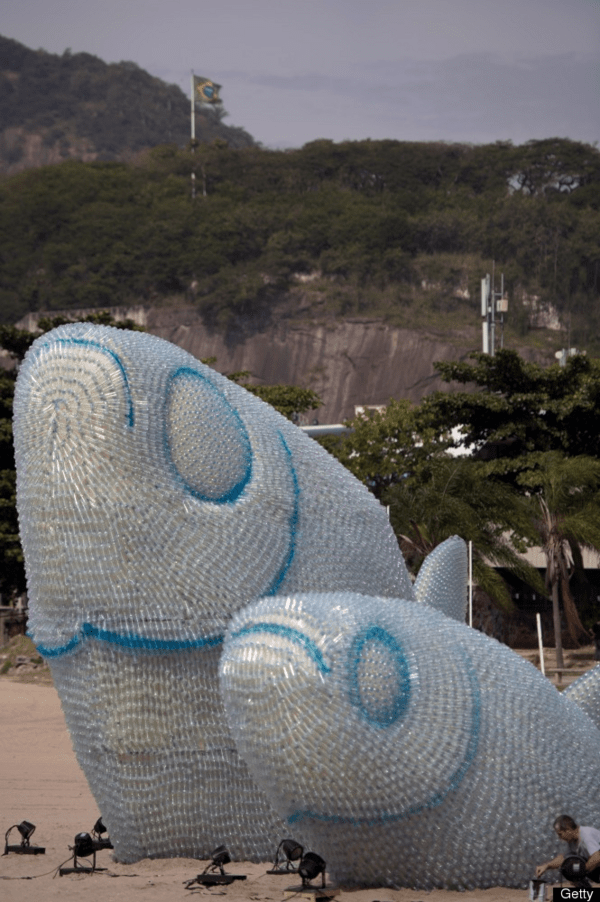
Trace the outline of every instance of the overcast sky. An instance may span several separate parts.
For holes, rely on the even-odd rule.
[[[317,138],[350,139],[442,140],[481,143],[510,139],[515,143],[555,136],[590,142],[600,141],[600,0],[211,0],[7,0],[0,16],[0,33],[36,49],[93,53],[109,63],[130,59],[154,75],[178,85],[189,95],[189,70],[221,83],[228,124],[246,128],[255,139],[270,147],[297,147]]]

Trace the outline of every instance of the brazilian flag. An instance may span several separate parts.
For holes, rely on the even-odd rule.
[[[212,80],[199,76],[194,76],[194,99],[199,102],[213,104],[221,102],[219,92],[222,86],[213,82]]]

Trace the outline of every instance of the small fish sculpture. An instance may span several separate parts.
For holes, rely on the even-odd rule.
[[[251,602],[283,592],[372,592],[389,597],[411,594],[411,584],[384,509],[348,471],[272,407],[170,343],[148,334],[80,323],[62,326],[36,340],[20,368],[13,405],[19,521],[28,582],[30,635],[49,662],[77,754],[121,861],[173,856],[204,857],[224,842],[235,859],[270,859],[285,827],[249,774],[231,736],[219,691],[218,666],[224,634],[232,615]]]
[[[231,621],[220,663],[221,690],[236,746],[254,778],[296,839],[325,858],[331,879],[347,885],[464,889],[526,885],[538,864],[553,857],[557,850],[552,824],[558,814],[569,811],[580,824],[600,824],[600,731],[579,707],[561,694],[528,662],[504,646],[427,603],[347,593],[293,593],[261,600],[236,614]],[[433,590],[433,600],[440,605],[442,578],[433,586],[431,573],[460,572],[452,544],[438,547],[437,566],[430,565],[417,595]],[[450,608],[456,608],[456,598],[447,597]]]

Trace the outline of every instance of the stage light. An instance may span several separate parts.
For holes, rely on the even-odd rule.
[[[113,849],[114,847],[109,837],[103,838],[102,834],[106,833],[107,829],[104,824],[101,817],[99,817],[92,830],[92,838],[97,851],[104,849]]]
[[[224,875],[224,865],[230,863],[231,859],[227,848],[223,845],[214,850],[211,857],[212,858],[211,862],[207,867],[206,872],[219,869],[221,875]]]
[[[74,857],[87,857],[94,856],[95,850],[94,842],[90,834],[85,832],[79,832],[74,839]]]
[[[27,821],[22,821],[17,827],[24,841],[28,843],[31,836],[35,830],[35,825]]]
[[[586,864],[585,859],[575,854],[566,856],[560,868],[560,872],[562,876],[578,888],[592,889],[592,885],[587,875]]]
[[[305,887],[320,874],[322,875],[322,887],[325,888],[325,880],[326,862],[320,856],[313,852],[308,852],[303,856],[298,869],[298,872],[302,880],[302,886]]]
[[[90,834],[86,832],[79,832],[74,839],[74,845],[69,847],[73,854],[72,858],[73,862],[73,867],[60,867],[59,872],[60,876],[73,873],[83,873],[90,874],[107,869],[96,867],[96,843]],[[92,856],[92,862],[91,866],[78,862],[82,858],[88,858]]]
[[[226,874],[224,870],[224,865],[232,862],[227,847],[223,845],[216,848],[211,855],[211,860],[205,869],[203,873],[198,875],[190,881],[185,882],[186,888],[190,888],[196,883],[203,885],[228,885],[237,880],[246,880],[246,875],[236,875]],[[213,873],[218,870],[220,873]]]
[[[97,820],[92,830],[92,833],[98,835],[96,836],[100,836],[104,833],[108,831],[104,824],[101,815]]]
[[[295,868],[293,862],[302,860],[304,850],[302,846],[292,839],[283,839],[280,843],[277,849],[272,869],[266,872],[269,874],[284,874],[292,872],[296,874],[298,865]]]
[[[37,846],[30,846],[30,838],[36,828],[34,824],[25,820],[18,824],[14,825],[9,828],[5,835],[5,844],[4,855],[13,852],[19,854],[45,854],[45,848]],[[21,835],[22,839],[20,845],[9,845],[8,840],[9,834],[13,829],[17,829]]]

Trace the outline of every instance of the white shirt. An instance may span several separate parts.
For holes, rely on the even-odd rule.
[[[569,843],[571,851],[579,855],[587,860],[591,855],[600,850],[600,830],[589,826],[579,826],[580,843]]]

